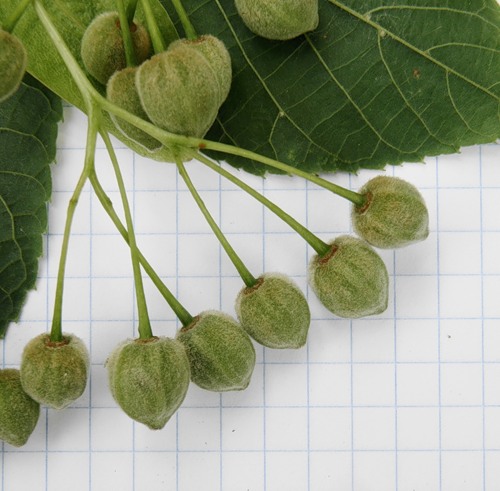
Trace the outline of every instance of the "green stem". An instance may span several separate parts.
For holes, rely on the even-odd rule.
[[[107,132],[101,130],[101,136],[104,142],[112,163],[116,178],[123,206],[128,234],[128,241],[130,248],[134,279],[136,290],[136,297],[138,309],[139,324],[138,329],[140,339],[149,339],[153,337],[147,306],[139,260],[138,257],[137,247],[130,207],[122,175],[115,152]]]
[[[259,162],[267,166],[275,168],[296,176],[301,177],[335,194],[348,200],[357,206],[362,208],[367,198],[363,195],[340,186],[318,176],[288,165],[284,163],[235,146],[198,138],[188,137],[167,132],[133,115],[102,98],[102,104],[103,108],[112,114],[123,119],[144,131],[166,145],[175,145],[184,147],[211,150],[225,153],[241,157]]]
[[[127,6],[126,12],[127,14],[128,23],[131,24],[134,20],[138,2],[138,0],[130,0]]]
[[[246,286],[250,288],[254,286],[257,282],[257,281],[244,264],[228,241],[208,210],[204,202],[194,186],[187,172],[183,163],[179,158],[176,162],[179,172],[187,186],[197,204],[205,218],[227,254],[234,265]]]
[[[278,161],[238,147],[203,139],[188,137],[167,132],[111,103],[94,89],[74,58],[38,0],[35,0],[35,7],[40,18],[80,89],[84,97],[98,101],[102,108],[112,114],[121,118],[147,133],[166,145],[176,145],[184,147],[212,150],[246,158],[303,178],[320,186],[352,202],[357,206],[362,207],[365,203],[367,197],[337,185],[317,176],[288,165]],[[146,9],[149,5],[148,0],[142,0],[144,9],[147,17]],[[152,23],[156,24],[151,9]],[[148,19],[148,27],[151,29]]]
[[[138,256],[140,263],[155,285],[179,319],[183,326],[187,326],[192,322],[193,318],[189,313],[175,297],[162,281],[151,265],[143,255],[139,249],[137,249]],[[102,206],[125,241],[129,244],[129,238],[127,230],[121,221],[113,207],[112,203],[102,187],[95,172],[91,173],[89,178],[95,192]]]
[[[320,177],[278,161],[235,146],[223,144],[216,142],[202,140],[200,148],[228,153],[232,155],[239,156],[250,160],[254,160],[266,165],[283,171],[287,173],[301,177],[322,187],[332,192],[337,195],[350,201],[357,206],[363,206],[365,203],[365,196],[337,185]]]
[[[32,0],[22,0],[9,17],[2,27],[3,30],[10,33],[14,30],[18,22],[24,13],[27,8],[32,2]]]
[[[148,29],[152,42],[154,50],[156,54],[160,53],[166,50],[166,44],[163,36],[160,30],[150,4],[149,0],[141,0],[141,4],[144,12]]]
[[[127,67],[135,67],[137,64],[137,60],[131,33],[130,28],[130,23],[128,17],[126,8],[123,0],[116,0],[120,23],[120,27],[124,44],[125,54]]]
[[[195,29],[191,22],[183,5],[181,0],[171,0],[174,7],[178,15],[184,29],[187,38],[191,40],[196,39],[198,37]]]
[[[197,159],[204,164],[238,186],[260,202],[279,217],[308,242],[308,243],[321,257],[330,250],[330,246],[315,235],[276,205],[251,187],[207,158],[203,154],[192,152],[192,157]]]
[[[89,112],[87,137],[85,159],[84,167],[68,205],[63,239],[59,264],[53,317],[50,338],[51,342],[59,342],[63,341],[62,328],[62,306],[64,286],[65,271],[69,241],[71,232],[71,228],[74,215],[82,190],[90,174],[94,168],[94,164],[97,134],[99,129],[99,113],[95,112],[95,108],[91,108]]]

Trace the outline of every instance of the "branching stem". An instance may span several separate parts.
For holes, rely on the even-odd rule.
[[[202,145],[204,149],[223,152],[259,162],[267,166],[281,170],[287,173],[301,177],[322,187],[350,201],[357,206],[363,206],[365,202],[365,196],[337,185],[318,176],[296,168],[276,160],[263,156],[242,148],[210,141],[204,141]]]
[[[257,282],[257,281],[247,268],[241,259],[231,245],[210,213],[201,197],[192,182],[187,172],[183,163],[180,159],[177,159],[177,166],[180,174],[193,197],[212,230],[235,267],[246,286],[250,288],[254,286]]]
[[[192,156],[236,185],[256,199],[274,213],[294,230],[321,256],[325,254],[330,250],[330,246],[320,239],[292,217],[285,212],[279,207],[245,183],[213,162],[202,154],[193,152]]]
[[[53,316],[50,338],[51,342],[59,342],[63,341],[62,328],[62,306],[64,286],[65,270],[67,259],[67,255],[72,223],[75,211],[83,188],[90,174],[94,168],[94,164],[97,134],[99,130],[99,113],[97,108],[91,107],[88,118],[88,126],[86,148],[84,167],[68,205],[59,265]]]
[[[162,281],[151,265],[138,248],[137,250],[138,256],[140,263],[159,291],[179,319],[183,326],[187,326],[192,322],[193,318],[189,313],[175,297],[168,288]],[[94,170],[91,174],[89,178],[93,188],[102,206],[125,241],[129,244],[129,239],[127,230],[121,221],[113,207],[112,203],[102,187]]]

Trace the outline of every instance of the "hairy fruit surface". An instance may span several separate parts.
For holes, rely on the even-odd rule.
[[[399,178],[388,176],[377,176],[369,181],[358,192],[366,197],[366,204],[362,206],[353,206],[352,211],[353,226],[356,233],[375,247],[384,248],[399,248],[426,239],[429,233],[429,218],[427,208],[423,198],[419,191],[411,184]]]
[[[177,338],[185,347],[191,367],[191,379],[197,385],[207,390],[216,391],[244,390],[248,385],[255,365],[255,351],[252,343],[248,335],[234,319],[228,315],[217,311],[206,311],[195,317],[191,323],[178,331]]]
[[[117,346],[108,359],[107,364],[109,384],[112,395],[125,413],[134,420],[144,424],[151,429],[162,429],[184,400],[188,389],[190,378],[189,362],[182,344],[171,338],[162,337],[158,338],[129,340]]]
[[[136,79],[136,85],[142,105],[151,121],[161,128],[176,134],[202,138],[215,120],[219,107],[219,87],[217,79],[212,69],[204,55],[180,43],[173,48],[152,57],[138,68]]]
[[[14,369],[2,369],[0,372],[0,439],[14,446],[19,447],[23,445],[27,442],[37,423],[40,411],[39,404],[28,396],[24,391],[21,384],[19,371]]]
[[[253,33],[265,38],[273,40],[288,40],[315,29],[319,24],[318,0],[235,0],[235,5],[240,16],[245,24]]]
[[[49,334],[43,333],[30,341],[24,348],[20,369],[22,386],[26,393],[37,402],[56,409],[63,409],[80,397],[85,389],[88,377],[89,361],[89,354],[82,340],[73,335],[63,334],[64,340],[58,343],[51,342]]]
[[[125,69],[115,72],[108,81],[106,93],[108,100],[120,107],[146,121],[150,121],[146,113],[142,107],[135,84],[135,80],[137,67],[127,67]],[[124,135],[151,151],[158,149],[163,145],[160,142],[135,126],[115,116],[111,116],[116,125]]]
[[[278,273],[268,273],[258,278],[256,286],[241,289],[236,301],[236,310],[238,318],[242,326],[254,340],[267,347],[279,349],[291,348],[296,349],[301,347],[306,343],[310,320],[310,312],[308,304],[303,294],[297,285],[288,276]]]
[[[83,36],[81,44],[81,55],[85,68],[96,80],[105,86],[114,72],[124,69],[127,65],[124,46],[118,13],[114,12],[106,12],[96,17],[87,28]],[[134,22],[130,28],[137,61],[140,64],[150,56],[152,47],[148,32],[141,24]]]
[[[315,255],[311,260],[308,275],[311,288],[325,307],[337,316],[348,318],[357,318],[381,313],[387,308],[388,300],[388,274],[384,262],[371,246],[363,240],[349,236],[339,236],[331,244],[329,252],[322,256]]]
[[[219,106],[225,101],[229,93],[232,80],[232,70],[230,54],[223,42],[216,37],[211,35],[203,35],[194,40],[186,39],[181,39],[172,43],[168,49],[173,49],[180,44],[191,48],[197,51],[203,55],[211,67],[218,82],[219,94]]]

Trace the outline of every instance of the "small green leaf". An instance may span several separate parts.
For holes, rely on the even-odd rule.
[[[185,0],[184,4],[198,32],[215,34],[225,42],[232,56],[234,77],[231,92],[219,115],[218,123],[209,134],[208,138],[243,147],[312,172],[338,169],[354,171],[360,167],[377,168],[406,161],[421,161],[425,156],[456,152],[462,146],[495,141],[500,135],[500,7],[495,0],[364,0],[324,0],[320,2],[320,25],[315,31],[287,42],[269,41],[255,36],[245,26],[237,14],[233,0]],[[262,175],[266,169],[258,164],[224,154],[224,160]]]
[[[26,76],[17,93],[0,105],[0,338],[4,335],[10,322],[17,319],[29,289],[33,288],[37,277],[38,267],[38,259],[42,253],[42,237],[47,225],[46,203],[51,197],[51,178],[49,164],[55,159],[57,128],[57,124],[62,117],[62,106],[60,100],[30,76]]]

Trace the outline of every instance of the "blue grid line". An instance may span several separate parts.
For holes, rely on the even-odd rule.
[[[481,342],[482,380],[481,394],[483,407],[482,412],[482,442],[483,446],[482,461],[483,478],[482,485],[483,491],[486,491],[487,476],[486,473],[486,434],[485,411],[486,400],[485,377],[485,366],[484,362],[485,358],[485,344],[484,321],[484,264],[483,251],[484,251],[483,240],[483,173],[482,150],[480,146],[479,151],[479,182],[480,204],[480,247],[481,255],[480,260],[481,282],[481,315],[482,319],[481,324]]]
[[[442,410],[441,406],[442,390],[441,363],[441,333],[440,310],[440,243],[439,222],[440,224],[439,213],[440,209],[439,204],[439,174],[438,170],[439,166],[439,158],[436,156],[436,226],[438,230],[436,249],[437,257],[436,261],[437,267],[437,296],[438,300],[437,304],[438,324],[438,336],[437,340],[438,346],[438,394],[439,416],[438,430],[439,452],[439,491],[443,491],[443,476],[442,447]]]
[[[263,479],[264,487],[263,491],[267,491],[268,478],[267,473],[268,468],[267,461],[267,454],[269,450],[267,447],[267,428],[266,395],[266,348],[262,348],[262,352],[263,368],[262,372],[263,382],[263,452],[264,474]],[[261,208],[262,218],[262,270],[266,271],[265,257],[266,259],[266,218],[265,208],[262,204]],[[265,197],[266,191],[266,183],[263,179],[261,192]]]
[[[350,338],[350,361],[337,360],[327,361],[317,361],[312,359],[314,356],[311,343],[307,344],[305,362],[301,359],[297,361],[291,360],[278,361],[271,359],[270,353],[264,353],[264,359],[258,363],[264,368],[263,379],[263,390],[264,404],[255,406],[240,406],[233,404],[223,405],[224,400],[219,396],[219,404],[214,406],[201,404],[200,399],[193,405],[182,406],[187,409],[204,407],[218,409],[220,414],[220,423],[219,434],[220,448],[217,450],[208,450],[209,453],[219,452],[220,466],[219,472],[220,486],[222,490],[223,482],[223,476],[231,471],[223,466],[222,455],[228,455],[242,452],[263,454],[264,458],[264,472],[266,475],[265,481],[267,486],[267,472],[273,472],[273,468],[267,466],[268,463],[267,456],[272,454],[281,453],[300,454],[307,458],[308,488],[312,486],[311,481],[314,476],[313,471],[310,465],[311,461],[311,455],[325,453],[342,454],[351,455],[352,467],[351,471],[352,491],[356,490],[354,486],[362,470],[360,462],[356,460],[356,468],[354,467],[356,455],[369,452],[393,454],[397,463],[398,455],[406,454],[428,452],[439,456],[440,460],[440,490],[449,491],[447,487],[448,483],[445,474],[443,474],[444,465],[441,458],[447,453],[467,452],[482,456],[483,479],[482,484],[483,491],[488,487],[488,483],[486,479],[486,455],[494,455],[500,451],[498,448],[488,448],[486,440],[486,434],[489,427],[485,418],[485,410],[488,408],[499,408],[499,405],[491,404],[486,404],[486,398],[488,387],[485,380],[485,369],[489,366],[493,366],[500,365],[500,361],[486,360],[485,343],[485,323],[489,320],[500,320],[498,316],[492,316],[487,319],[484,315],[484,310],[486,300],[481,290],[481,299],[482,315],[472,316],[465,319],[462,317],[443,317],[439,309],[436,316],[427,317],[389,316],[371,319],[364,319],[363,322],[369,321],[382,322],[390,321],[394,323],[394,359],[375,361],[364,360],[358,355],[359,359],[356,359],[354,350],[356,341],[352,334],[356,332],[356,322],[342,320],[323,315],[313,316],[313,322],[327,321],[332,323],[332,332],[339,320],[341,329],[347,329],[347,325],[351,326],[349,332]],[[437,339],[438,347],[438,353],[436,361],[430,360],[430,361],[415,359],[416,360],[401,361],[401,357],[397,350],[397,338],[400,334],[397,327],[400,321],[412,321],[425,320],[436,321],[439,333],[443,330],[442,321],[447,320],[459,320],[464,320],[481,321],[481,357],[477,359],[463,360],[464,359],[450,360],[446,360],[440,334]],[[440,414],[440,430],[439,440],[440,444],[439,448],[399,448],[397,425],[397,410],[404,408],[434,408],[439,410]],[[294,449],[266,448],[267,435],[266,429],[267,421],[265,415],[266,409],[277,408],[306,408],[308,416],[307,420],[308,424],[307,448],[301,449]],[[223,414],[226,409],[262,408],[264,415],[263,431],[264,437],[264,450],[260,449],[253,450],[239,449],[222,449],[223,425]],[[423,405],[403,405],[397,403],[398,377],[398,369],[403,366],[420,365],[424,366],[432,364],[439,367],[439,404],[433,406]],[[386,405],[356,405],[352,404],[354,400],[353,395],[353,384],[355,381],[353,377],[353,370],[356,366],[369,365],[377,366],[390,364],[394,367],[394,397],[395,403]],[[341,405],[315,405],[311,403],[311,399],[309,371],[311,367],[323,365],[343,365],[350,366],[351,370],[350,375],[351,379],[351,404]],[[310,419],[310,410],[317,408],[321,409],[336,408],[343,408],[351,412],[351,448],[341,449],[337,448],[315,449],[309,427]],[[393,448],[386,449],[378,448],[358,448],[354,446],[354,442],[355,418],[354,411],[359,408],[365,409],[376,408],[381,408],[393,409],[395,413],[394,424],[396,428],[395,437]],[[480,448],[469,448],[465,447],[457,448],[448,448],[441,439],[441,412],[449,408],[453,408],[462,409],[471,408],[480,410],[483,414],[482,425],[482,444]],[[306,382],[307,386],[307,397],[305,406],[297,405],[292,405],[282,406],[273,404],[269,404],[269,390],[266,386],[266,380],[268,380],[269,374],[266,375],[266,367],[276,366],[278,365],[304,365],[307,372]],[[461,366],[459,365],[481,366],[482,372],[482,398],[480,403],[464,405],[460,404],[447,405],[443,404],[442,393],[447,388],[445,379],[441,380],[441,369],[445,366]],[[489,276],[492,277],[500,276],[484,271],[485,264],[483,256],[481,254],[481,272],[476,274],[445,274],[440,271],[439,258],[439,238],[450,233],[457,233],[457,231],[449,231],[441,230],[438,221],[437,232],[437,257],[438,261],[437,265],[438,269],[437,274],[438,286],[442,278],[447,277],[456,277],[473,276],[481,278],[481,288],[483,291],[484,285],[484,279]],[[177,458],[176,474],[177,490],[184,491],[191,491],[184,488],[179,480],[179,473],[181,477],[187,469],[179,468],[178,454],[199,453],[205,452],[205,450],[182,450],[178,449],[180,428],[178,419],[176,419],[176,426],[177,449],[162,453],[171,453],[176,452]],[[262,216],[263,226],[265,234],[262,239],[263,259],[263,265],[266,265],[266,237],[277,236],[285,237],[287,235],[280,232],[276,233],[269,229],[269,225],[265,227],[264,215]],[[109,453],[111,451],[100,451],[92,448],[90,444],[91,439],[89,423],[89,490],[93,484],[97,486],[97,482],[92,483],[91,462],[92,454]],[[483,204],[482,197],[482,189],[479,187],[481,195],[481,226],[479,230],[467,230],[462,233],[481,234],[481,251],[483,251],[482,237],[487,231],[482,227],[483,223],[482,208]],[[201,277],[217,279],[221,286],[224,279],[236,278],[236,276],[227,275],[223,275],[221,268],[221,264],[219,261],[219,275],[207,276],[195,276],[191,278]],[[91,327],[94,323],[101,322],[126,322],[131,319],[124,319],[120,321],[116,319],[110,320],[95,320],[92,315],[89,315],[89,320]],[[144,449],[134,448],[132,457],[135,465],[135,455],[141,453],[161,453],[160,451],[142,450]],[[398,274],[396,269],[394,268],[393,280],[395,285],[399,278],[410,276],[422,276],[420,275],[410,275]],[[42,322],[48,323],[49,313],[47,308],[46,320],[23,321],[22,324],[38,324]],[[45,450],[41,450],[33,453],[49,454],[51,455],[58,452],[55,450],[50,450],[46,444]],[[91,398],[89,400],[89,422],[91,418],[92,409],[99,409],[100,405],[93,406]],[[90,290],[92,290],[93,280],[93,275],[89,274],[88,278],[84,276],[80,277],[75,276],[74,279],[90,279]],[[272,191],[275,187],[270,183],[265,182],[263,186],[266,192]],[[169,234],[176,236],[176,241],[178,241],[178,236],[190,235],[189,232],[181,232],[177,229],[176,233]],[[4,471],[5,464],[4,462],[5,454],[13,453],[7,448],[2,455],[2,471]],[[65,320],[65,323],[87,322],[85,319],[76,319]],[[436,196],[439,200],[439,192],[447,187],[439,187],[439,183],[437,183],[436,189]],[[47,275],[40,278],[48,285],[50,280],[47,267]],[[177,274],[176,279],[178,291],[178,281],[187,278],[192,277],[181,275],[180,279]],[[4,357],[2,361],[3,366],[12,366],[5,362],[5,343],[3,349]],[[176,210],[176,219],[178,225],[179,215],[179,209],[177,205]],[[5,491],[5,477],[2,475],[2,489]],[[222,305],[222,292],[219,290],[219,304]],[[396,288],[394,294],[394,311],[396,311]],[[232,234],[228,233],[227,235],[259,235],[259,233],[251,234]],[[224,189],[219,189],[220,195],[229,191]],[[87,407],[72,407],[73,410],[85,409]],[[177,271],[179,271],[178,258],[175,258]],[[137,234],[146,236],[162,235],[160,234]],[[420,186],[421,189],[435,189],[431,185],[427,188]],[[392,258],[394,267],[396,265],[394,260],[397,256],[395,253]],[[219,199],[219,214],[221,214],[221,202]],[[304,275],[296,275],[297,278],[304,279]],[[122,452],[124,454],[131,453],[130,449]],[[48,468],[47,459],[45,471],[47,476]],[[396,475],[399,471],[399,467],[396,462]],[[306,201],[308,194],[308,187],[306,183]],[[396,476],[396,491],[398,488],[398,480]],[[58,234],[50,234],[49,238],[56,236]],[[101,364],[93,363],[93,366],[100,366]],[[316,192],[321,190],[309,189]],[[90,295],[90,302],[92,302],[92,295]],[[436,165],[436,178],[438,172]],[[90,231],[90,236],[92,239],[92,231]],[[191,235],[204,235],[194,233]],[[292,189],[295,191],[301,191],[294,188]],[[165,319],[157,319],[162,321],[165,322]],[[18,451],[21,454],[26,451]],[[93,267],[91,262],[89,268]],[[168,319],[169,323],[174,321]],[[489,189],[485,185],[484,189]],[[278,190],[283,191],[283,187]],[[113,453],[121,453],[119,452],[113,451]],[[82,236],[88,235],[81,233]],[[170,278],[168,275],[164,278]],[[92,397],[90,393],[88,398]],[[177,246],[178,251],[178,242],[176,242]],[[90,253],[92,255],[92,247]],[[438,302],[438,310],[440,303]],[[206,190],[210,192],[213,190]]]

